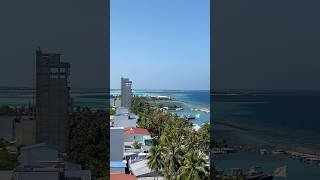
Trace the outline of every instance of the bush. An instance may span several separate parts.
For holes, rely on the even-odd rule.
[[[141,147],[141,144],[137,142],[133,142],[135,143],[132,143],[133,148],[138,149],[142,148]]]

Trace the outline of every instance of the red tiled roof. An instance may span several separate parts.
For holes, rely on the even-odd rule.
[[[124,131],[124,135],[127,136],[133,134],[138,134],[147,135],[151,135],[148,131],[148,130],[141,128],[137,128],[131,127],[133,128],[125,128]]]
[[[110,180],[137,180],[137,178],[135,176],[127,174],[121,174],[115,173],[111,173],[110,176]]]

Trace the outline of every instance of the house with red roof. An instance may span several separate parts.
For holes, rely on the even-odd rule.
[[[147,130],[142,128],[130,127],[124,129],[124,140],[126,144],[136,142],[140,143],[143,146],[148,146],[152,145],[152,140],[150,132]]]

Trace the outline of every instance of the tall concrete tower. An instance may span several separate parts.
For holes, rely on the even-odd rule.
[[[129,109],[131,108],[132,94],[132,88],[131,90],[132,81],[129,81],[129,78],[121,78],[121,106],[124,107],[128,108]]]
[[[51,53],[43,53],[40,49],[36,51],[36,143],[40,143],[44,142],[52,144],[59,146],[61,151],[64,152],[67,150],[69,142],[69,113],[71,109],[70,104],[69,85],[70,67],[70,63],[61,62],[60,59],[61,54]]]

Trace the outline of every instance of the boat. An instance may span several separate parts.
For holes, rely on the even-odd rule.
[[[245,174],[245,180],[272,180],[273,178],[273,176],[271,175],[264,174],[261,167],[254,167],[250,169],[249,170],[247,174],[246,176]]]
[[[216,149],[211,152],[214,154],[225,154],[225,151],[224,151],[220,149]]]
[[[281,149],[276,149],[278,150],[274,150],[273,149],[272,154],[277,154],[275,155],[281,154],[285,154],[285,151]]]
[[[199,109],[199,111],[206,112],[206,113],[210,113],[210,110],[208,109],[203,108]]]
[[[320,158],[318,157],[310,157],[306,158],[302,161],[308,164],[320,164]]]
[[[185,115],[184,117],[189,120],[193,120],[196,119],[196,116],[192,115]]]
[[[266,149],[260,149],[260,154],[262,155],[266,155],[271,154],[271,151],[270,151]]]

